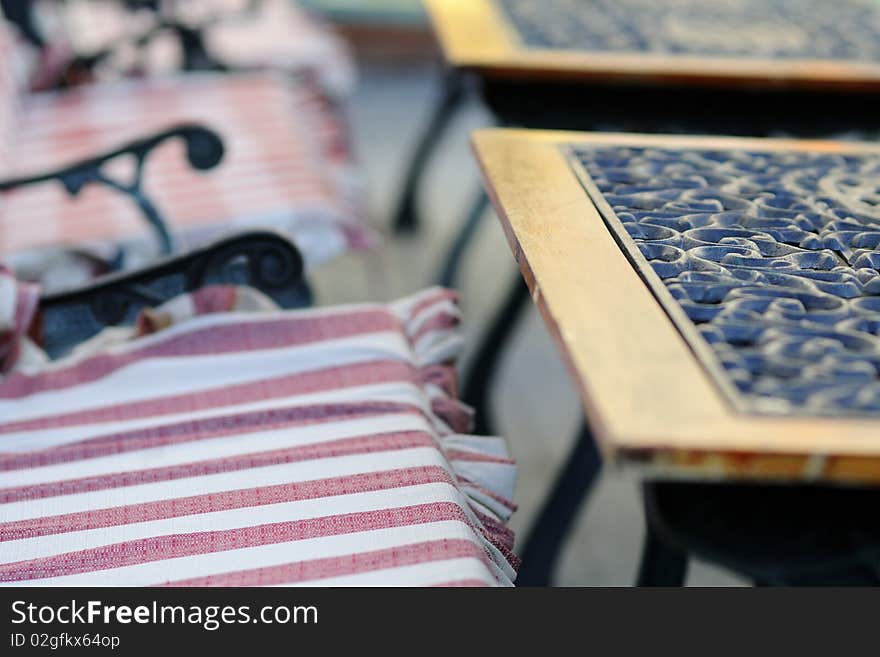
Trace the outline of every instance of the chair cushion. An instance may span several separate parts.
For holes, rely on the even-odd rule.
[[[144,185],[184,247],[196,247],[238,225],[269,225],[289,231],[311,266],[347,248],[365,248],[372,239],[357,209],[361,204],[350,182],[352,174],[336,118],[312,85],[268,74],[228,75],[202,74],[155,80],[90,85],[65,93],[33,94],[27,98],[15,146],[16,173],[23,175],[58,167],[183,122],[200,122],[220,132],[227,152],[218,167],[205,173],[191,170],[180,143],[168,143],[157,148],[147,161]],[[154,245],[138,210],[128,197],[104,186],[92,185],[72,200],[59,185],[39,185],[4,195],[0,223],[0,253],[9,254],[49,245],[79,246],[126,242],[131,249]]]
[[[354,85],[354,66],[345,44],[326,24],[304,12],[290,0],[263,0],[256,11],[247,11],[250,0],[189,0],[171,5],[177,20],[189,25],[204,25],[210,21],[203,33],[209,53],[234,71],[265,69],[300,75],[307,72],[333,98],[343,98],[351,95]],[[57,45],[68,38],[76,51],[86,53],[97,52],[113,46],[115,55],[100,65],[97,74],[100,80],[116,80],[122,74],[135,72],[147,76],[163,76],[178,72],[183,61],[179,40],[169,33],[155,37],[145,52],[121,46],[149,30],[157,22],[153,11],[128,11],[121,2],[95,2],[91,0],[71,0],[63,4],[53,1],[40,3],[45,22],[53,22],[70,36],[65,36],[56,28],[52,42]],[[46,14],[53,16],[53,20],[47,21]]]
[[[14,372],[0,382],[0,467],[4,472],[0,500],[0,583],[38,585],[508,585],[513,577],[512,534],[506,526],[515,471],[501,439],[466,436],[471,414],[455,399],[453,361],[462,346],[456,328],[459,316],[453,293],[436,288],[389,305],[368,304],[303,311],[199,314],[199,308],[223,309],[228,288],[208,288],[177,303],[172,326],[66,359],[31,373]],[[141,323],[141,334],[163,324]]]
[[[26,86],[31,53],[14,30],[6,25],[0,19],[0,178],[4,177],[13,161],[12,151],[17,122],[20,116],[21,102]]]

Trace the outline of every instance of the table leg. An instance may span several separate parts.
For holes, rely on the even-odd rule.
[[[529,298],[528,288],[518,273],[504,303],[481,342],[463,387],[462,400],[475,410],[475,425],[474,432],[479,435],[495,435],[489,402],[489,387],[504,349],[516,325],[518,319]]]
[[[461,262],[469,244],[489,206],[489,198],[483,188],[481,187],[450,249],[447,254],[440,274],[438,278],[438,284],[444,287],[454,288]]]
[[[839,586],[880,584],[880,530],[874,519],[878,496],[876,489],[808,484],[661,482],[654,481],[644,484],[644,503],[649,531],[640,584],[672,584],[674,578],[665,574],[674,569],[676,549],[738,574],[760,586]],[[663,546],[675,548],[671,557],[663,555]],[[662,542],[656,550],[650,546],[658,535]]]
[[[641,558],[637,580],[637,586],[643,587],[656,586],[681,586],[685,585],[688,563],[688,556],[686,552],[665,542],[651,525],[650,520],[646,518],[646,536],[643,545]]]
[[[530,532],[522,554],[522,563],[516,582],[518,586],[546,586],[550,585],[559,555],[573,522],[600,470],[601,460],[589,426],[584,423],[577,437],[577,441],[562,471],[559,475],[550,496],[545,503]]]
[[[393,227],[395,233],[412,232],[418,230],[417,195],[418,187],[433,153],[455,113],[465,98],[464,87],[461,77],[454,72],[449,72],[444,76],[440,97],[436,104],[426,127],[417,144],[416,149],[409,164],[399,203],[394,216]]]

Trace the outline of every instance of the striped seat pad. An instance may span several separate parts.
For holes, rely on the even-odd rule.
[[[33,372],[13,372],[0,381],[0,585],[510,585],[515,573],[509,518],[515,468],[501,439],[468,435],[471,414],[455,399],[453,362],[462,345],[456,330],[459,315],[453,294],[438,288],[388,305],[361,305],[301,311],[204,314],[86,355],[73,356]],[[192,309],[214,306],[198,296],[219,293],[215,287],[192,296]]]
[[[28,50],[22,43],[22,38],[12,29],[7,26],[0,19],[0,179],[7,176],[14,160],[12,148],[20,114],[22,98],[26,94],[28,70],[30,62]]]
[[[247,11],[250,0],[189,0],[173,5],[174,18],[186,24],[200,26],[210,23],[203,31],[208,52],[233,70],[269,70],[299,75],[306,72],[333,98],[342,99],[353,93],[355,75],[352,58],[344,42],[326,23],[302,10],[291,0],[263,0],[258,11]],[[166,76],[180,70],[182,55],[179,39],[169,33],[161,34],[152,40],[145,52],[119,46],[148,31],[155,22],[155,15],[151,11],[131,12],[122,3],[73,0],[63,3],[53,0],[39,4],[43,14],[54,14],[54,20],[66,33],[66,38],[78,52],[91,53],[113,46],[114,56],[102,64],[97,71],[100,80],[117,80],[121,72],[135,70],[141,75]]]
[[[223,137],[226,152],[220,166],[204,173],[190,168],[180,143],[164,143],[147,160],[144,185],[184,247],[195,247],[241,226],[273,226],[289,232],[312,265],[349,248],[364,248],[370,243],[370,234],[356,209],[358,204],[341,178],[345,160],[334,116],[326,111],[320,94],[310,84],[267,74],[229,75],[203,74],[152,81],[132,81],[83,87],[68,93],[46,93],[29,95],[20,121],[15,151],[18,174],[38,172],[87,157],[179,123],[196,121],[214,129]],[[49,245],[153,244],[140,213],[128,197],[104,186],[90,185],[72,200],[59,185],[41,185],[4,194],[0,208],[0,253],[10,254]]]

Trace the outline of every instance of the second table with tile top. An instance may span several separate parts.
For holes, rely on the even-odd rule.
[[[846,0],[832,4],[817,0],[736,0],[709,4],[693,0],[424,0],[449,71],[440,100],[413,163],[395,224],[402,229],[416,226],[415,189],[432,149],[465,95],[463,80],[471,81],[500,123],[531,128],[737,134],[757,137],[781,130],[803,136],[879,128],[880,100],[880,5],[870,0]]]

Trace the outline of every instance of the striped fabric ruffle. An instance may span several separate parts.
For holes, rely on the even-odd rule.
[[[27,334],[36,314],[39,301],[39,286],[17,280],[11,270],[0,264],[0,381],[4,375],[19,366],[42,364],[46,359],[40,350],[27,338]]]
[[[511,512],[515,467],[501,438],[468,436],[472,417],[456,398],[454,362],[462,347],[455,293],[435,288],[388,305],[368,304],[299,311],[223,312],[235,291],[208,287],[135,329],[138,336],[77,354],[33,372],[15,372],[0,380],[0,581],[4,584],[57,585],[510,585],[515,575],[513,536],[506,523]]]

